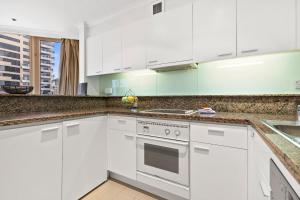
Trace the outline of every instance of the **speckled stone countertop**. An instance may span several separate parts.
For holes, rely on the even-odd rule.
[[[99,108],[94,110],[79,110],[67,112],[48,112],[42,113],[38,112],[34,113],[0,115],[0,127],[5,128],[6,126],[27,124],[31,123],[70,119],[80,117],[105,114],[109,114],[126,115],[140,117],[154,118],[176,120],[181,120],[197,122],[218,123],[223,123],[243,125],[249,125],[253,126],[270,148],[300,184],[300,149],[270,129],[261,122],[263,120],[296,120],[296,116],[292,115],[280,115],[260,114],[238,113],[221,112],[211,116],[196,114],[185,116],[180,115],[152,114],[138,112],[133,112],[127,109],[117,108]]]

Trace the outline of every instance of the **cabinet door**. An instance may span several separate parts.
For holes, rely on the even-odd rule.
[[[108,168],[110,171],[131,179],[135,180],[136,178],[136,140],[135,133],[128,132],[115,130],[108,130]]]
[[[237,0],[237,9],[238,13],[237,20],[237,35],[238,55],[242,56],[247,55],[275,52],[290,50],[295,49],[296,45],[296,8],[295,10],[296,0]]]
[[[120,72],[122,67],[122,46],[121,33],[120,29],[114,29],[103,34],[103,69],[104,73],[109,73]]]
[[[233,148],[192,142],[191,145],[191,200],[218,200],[222,199],[235,200],[247,200],[247,150]]]
[[[142,20],[126,26],[122,28],[122,36],[123,58],[123,69],[125,70],[140,69],[146,68],[146,43],[145,39],[146,35],[146,20]]]
[[[63,123],[63,195],[63,200],[71,200],[78,199],[102,183],[107,180],[107,164],[106,141],[106,117],[98,117],[69,121]]]
[[[183,62],[191,62],[193,59],[193,35],[192,31],[193,27],[192,18],[192,5],[182,7],[168,11],[164,13],[158,14],[150,18],[147,34],[147,64],[150,68],[154,68],[163,66],[167,66],[179,64]]]
[[[46,125],[36,126],[0,131],[0,164],[0,199],[7,200],[61,200],[61,186],[62,150],[62,128],[61,124],[50,124]]]
[[[87,76],[92,76],[101,74],[103,70],[102,69],[102,42],[101,37],[97,36],[95,37],[91,37],[87,38],[86,43],[86,58],[87,72]]]
[[[271,195],[270,180],[270,163],[271,155],[269,151],[268,152],[268,148],[258,134],[253,130],[251,130],[251,134],[249,136],[249,172],[249,185],[249,200],[269,200]]]
[[[198,0],[194,5],[193,11],[194,19],[194,52],[195,60],[201,62],[205,61],[223,59],[228,58],[232,58],[236,56],[236,0]]]

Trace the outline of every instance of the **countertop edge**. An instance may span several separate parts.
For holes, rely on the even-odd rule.
[[[87,116],[104,115],[108,114],[115,115],[133,116],[138,117],[167,119],[172,120],[183,120],[191,122],[196,122],[216,123],[231,124],[248,126],[252,126],[271,150],[296,180],[300,185],[300,170],[298,166],[285,154],[268,138],[263,130],[254,122],[246,118],[241,118],[237,119],[231,118],[213,118],[206,116],[181,116],[158,114],[152,114],[133,112],[123,111],[119,111],[106,109],[102,111],[86,111],[70,112],[54,113],[46,115],[38,115],[38,112],[35,117],[30,116],[27,118],[19,118],[4,120],[0,120],[0,128],[5,128],[5,127],[21,125],[26,125],[34,123],[38,123],[50,121],[56,121],[70,119],[78,118]]]

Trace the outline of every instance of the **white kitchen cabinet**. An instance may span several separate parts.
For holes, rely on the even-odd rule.
[[[208,144],[195,142],[191,142],[191,147],[191,195],[191,200],[218,200],[222,199],[239,200],[247,200],[247,150]]]
[[[105,74],[112,73],[120,72],[123,66],[122,65],[122,43],[121,30],[118,28],[105,32],[102,37],[103,41],[102,43],[103,47],[103,71]]]
[[[193,7],[194,39],[194,57],[195,61],[200,62],[208,61],[213,60],[223,59],[236,57],[236,0],[200,0],[195,2]]]
[[[152,16],[149,20],[149,24],[147,30],[147,66],[150,68],[158,68],[162,67],[167,66],[177,65],[185,63],[191,63],[193,59],[193,40],[192,5],[189,4],[185,6],[171,10],[167,11],[163,13]]]
[[[93,36],[95,37],[91,37],[87,38],[86,43],[86,60],[87,76],[94,76],[103,73],[102,62],[102,40],[100,36]]]
[[[135,131],[136,123],[136,119],[134,118],[114,116],[109,116],[108,129],[108,170],[115,173],[131,179],[136,180],[136,129]],[[134,123],[134,130],[131,128]]]
[[[107,180],[107,150],[106,143],[107,139],[106,134],[106,130],[107,116],[96,117],[67,121],[63,122],[63,185],[62,189],[63,193],[63,200],[71,200],[78,199],[83,196],[102,183]]]
[[[191,141],[194,141],[218,145],[232,147],[243,149],[247,149],[248,130],[247,127],[237,126],[231,126],[219,124],[207,124],[197,123],[192,125],[190,129],[191,131]]]
[[[146,68],[146,32],[147,20],[140,20],[138,21],[133,23],[125,26],[122,28],[122,32],[123,62],[123,70],[127,71],[130,70],[142,69]]]
[[[59,200],[61,199],[62,151],[62,128],[61,124],[54,123],[45,125],[26,127],[0,131],[0,199],[7,200]]]
[[[196,123],[190,126],[191,134],[190,159],[191,199],[194,200],[217,200],[221,199],[240,200],[247,200],[247,190],[248,192],[247,183],[248,179],[247,178],[248,169],[247,156],[247,127],[220,125]]]
[[[244,56],[258,54],[277,52],[296,49],[296,0],[237,0],[237,52],[238,56]]]
[[[249,155],[249,183],[249,200],[271,200],[270,175],[270,166],[271,152],[262,139],[255,131],[251,129],[251,133],[249,136],[249,151],[248,149]]]

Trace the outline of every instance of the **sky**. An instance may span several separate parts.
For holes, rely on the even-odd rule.
[[[59,76],[59,70],[60,54],[61,42],[55,42],[54,45],[54,59],[55,57],[54,62],[53,73],[55,78],[58,78]]]

